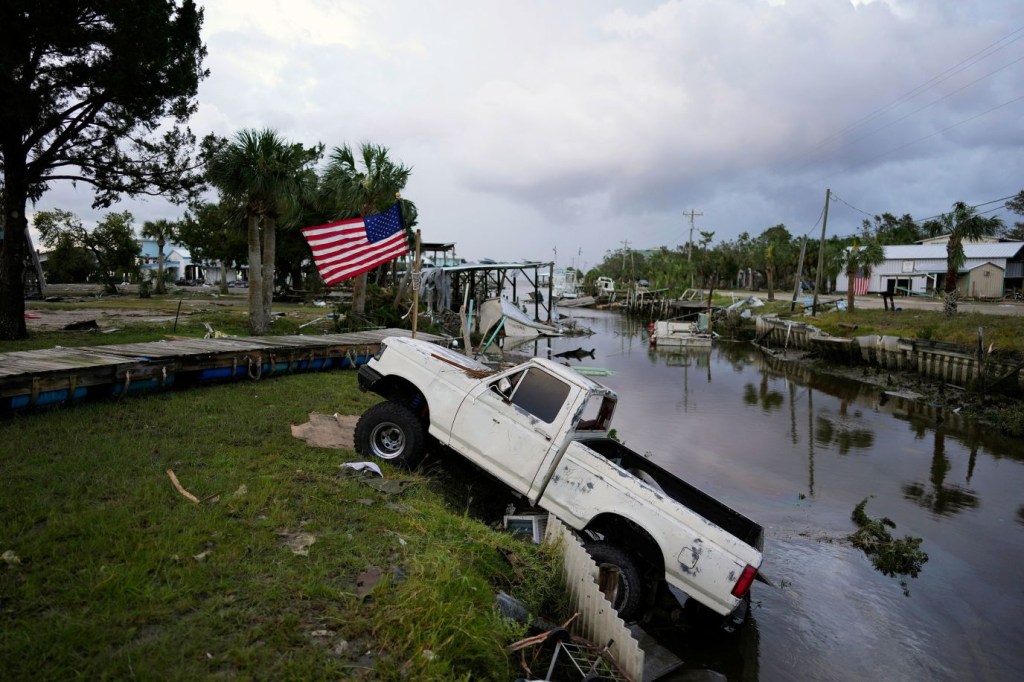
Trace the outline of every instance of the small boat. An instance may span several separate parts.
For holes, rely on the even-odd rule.
[[[651,323],[650,328],[650,346],[658,348],[682,348],[701,347],[708,348],[712,346],[715,334],[708,329],[708,317],[706,313],[698,315],[698,320],[693,322],[678,320],[664,320]]]
[[[509,300],[503,297],[486,299],[480,307],[479,322],[479,330],[485,337],[498,322],[503,322],[502,330],[506,336],[524,339],[529,339],[541,336],[561,336],[561,331],[553,326],[535,321]]]

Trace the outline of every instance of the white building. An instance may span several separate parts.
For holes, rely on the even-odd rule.
[[[898,295],[930,294],[943,291],[947,267],[946,243],[929,240],[928,243],[885,246],[885,261],[873,269],[866,287],[869,294],[891,291]],[[979,298],[1001,298],[1014,289],[1024,288],[1024,242],[1004,242],[990,241],[964,243],[965,262],[958,272],[958,286],[961,296]],[[846,292],[847,278],[841,274],[838,279],[837,290]]]

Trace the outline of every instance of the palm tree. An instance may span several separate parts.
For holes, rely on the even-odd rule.
[[[766,230],[756,238],[755,242],[764,250],[759,255],[759,260],[764,269],[767,281],[768,301],[774,301],[775,283],[775,277],[779,270],[788,266],[792,260],[792,238],[784,224],[781,223]]]
[[[164,278],[164,247],[169,239],[173,239],[176,231],[176,225],[165,219],[154,221],[145,221],[141,229],[142,237],[156,240],[158,248],[157,275],[155,290],[155,294],[166,294],[166,288]]]
[[[335,220],[374,214],[386,209],[395,202],[399,193],[406,185],[412,169],[389,159],[389,151],[386,147],[364,143],[360,149],[361,168],[348,144],[333,150],[322,183],[324,199]],[[357,275],[353,283],[352,313],[360,316],[365,312],[367,273]],[[407,213],[403,205],[403,214]]]
[[[255,335],[266,334],[269,329],[270,315],[273,296],[276,249],[276,231],[279,221],[287,222],[303,194],[309,194],[309,184],[314,175],[307,171],[320,157],[323,148],[318,145],[308,149],[299,144],[286,142],[274,131],[267,129],[259,131],[248,129],[238,133],[233,140],[214,153],[207,168],[210,180],[226,197],[237,201],[245,214],[248,242],[250,331]]]
[[[954,204],[951,212],[943,215],[939,220],[949,236],[946,246],[947,256],[947,270],[944,287],[944,313],[948,318],[956,315],[959,295],[958,286],[958,271],[967,262],[963,246],[963,241],[976,241],[984,237],[993,235],[1004,224],[999,217],[983,217],[977,214],[976,209],[960,201]]]
[[[848,281],[847,302],[847,309],[851,314],[854,310],[854,283],[856,275],[860,272],[865,271],[869,273],[872,268],[882,263],[885,259],[884,248],[879,241],[866,233],[853,238],[846,253],[845,264]]]

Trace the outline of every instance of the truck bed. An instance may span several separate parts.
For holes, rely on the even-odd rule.
[[[644,472],[654,480],[665,494],[721,528],[760,552],[763,544],[763,530],[761,526],[688,483],[675,476],[648,459],[610,438],[580,439],[582,444],[635,475],[639,471]]]

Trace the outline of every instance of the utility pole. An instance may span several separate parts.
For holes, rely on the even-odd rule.
[[[791,312],[795,310],[796,301],[799,295],[802,282],[802,271],[806,249],[807,241],[806,235],[802,238],[802,242],[798,266],[796,273],[796,281],[793,296],[791,303]]]
[[[690,288],[692,289],[694,285],[694,277],[692,269],[692,247],[694,224],[694,220],[696,216],[703,216],[703,213],[697,213],[693,208],[689,212],[690,227],[687,254],[687,261],[690,266],[691,273]]]
[[[819,253],[818,265],[816,273],[814,295],[812,309],[812,316],[816,316],[824,262],[825,244],[825,237],[829,204],[830,202],[830,188],[826,190],[824,210],[823,215],[821,239]]]

